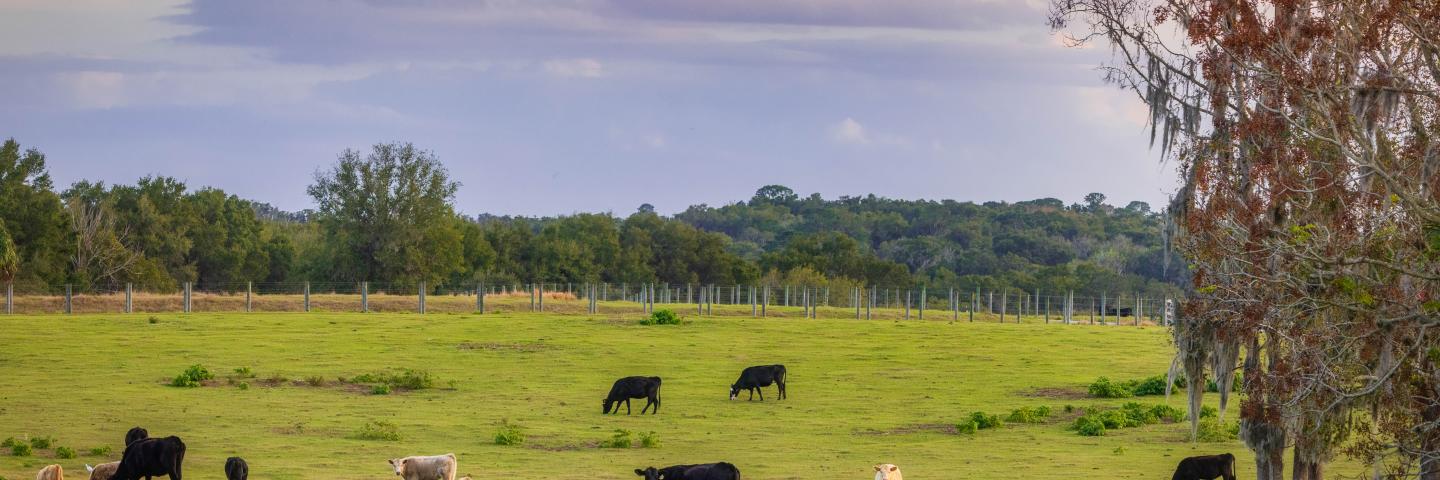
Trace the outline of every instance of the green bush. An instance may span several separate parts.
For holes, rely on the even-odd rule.
[[[207,369],[203,365],[193,365],[177,376],[170,382],[170,386],[190,388],[200,386],[203,381],[214,379],[214,375]]]
[[[1107,377],[1102,376],[1088,387],[1088,392],[1091,397],[1102,398],[1127,398],[1133,396],[1133,392],[1125,384],[1113,382]]]
[[[1202,406],[1200,414],[1200,418],[1216,418],[1218,415],[1218,411],[1215,407],[1206,405],[1208,406]]]
[[[1201,442],[1216,443],[1229,442],[1238,439],[1239,431],[1239,427],[1238,423],[1222,423],[1213,418],[1204,418],[1198,423],[1196,431],[1196,440]]]
[[[650,316],[640,321],[641,325],[679,325],[681,322],[679,316],[672,311],[667,309],[653,311]]]
[[[388,385],[384,384],[373,385],[370,391],[370,394],[375,395],[387,395],[391,393],[391,389]]]
[[[247,390],[250,388],[250,384],[247,382],[243,382],[243,381],[238,384],[237,383],[237,388],[241,390]]]
[[[981,430],[986,429],[997,428],[1003,425],[1003,422],[998,415],[992,414],[987,414],[978,411],[971,414],[970,420],[975,423],[976,427]]]
[[[103,447],[93,447],[88,450],[89,456],[107,456],[111,454],[112,450],[108,445]]]
[[[657,432],[651,431],[649,432],[643,432],[639,434],[640,444],[642,448],[657,448],[660,446],[660,442]]]
[[[627,449],[632,447],[631,432],[623,429],[616,429],[611,438],[601,441],[599,446],[602,448],[608,448]]]
[[[0,442],[0,448],[10,448],[17,444],[24,443],[18,440],[14,437],[9,437],[4,440]]]
[[[1082,436],[1104,436],[1107,428],[1101,420],[1090,415],[1086,415],[1076,419],[1072,427],[1075,430]]]
[[[519,425],[510,423],[508,420],[502,420],[501,426],[494,435],[494,441],[495,445],[510,446],[520,445],[524,442],[525,436]]]
[[[56,449],[55,453],[57,458],[64,459],[73,459],[77,456],[74,450],[68,447],[61,446]]]
[[[958,433],[963,434],[967,434],[974,435],[978,430],[978,424],[973,420],[965,420],[955,425]]]
[[[1007,422],[1016,423],[1042,423],[1051,415],[1051,409],[1047,406],[1042,406],[1038,407],[1024,407],[1012,411],[1006,419]]]
[[[37,450],[43,450],[51,448],[54,440],[53,437],[44,436],[40,437],[31,438],[29,442],[32,447]]]
[[[16,442],[10,447],[12,455],[19,457],[31,455],[33,451],[31,445],[27,443]]]
[[[240,378],[253,378],[256,376],[250,367],[238,367],[233,370],[236,376]]]
[[[351,383],[362,384],[379,384],[395,390],[417,390],[433,388],[435,380],[433,376],[427,371],[405,368],[396,373],[390,373],[386,372],[361,374],[350,379]]]
[[[401,437],[396,426],[392,423],[380,420],[365,423],[355,434],[355,439],[366,440],[391,441],[399,441]]]
[[[1163,395],[1166,393],[1166,375],[1156,375],[1133,383],[1135,384],[1130,389],[1134,396],[1140,396]],[[1183,383],[1180,385],[1183,390]]]

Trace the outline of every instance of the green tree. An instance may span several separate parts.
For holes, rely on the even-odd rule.
[[[374,145],[368,155],[349,148],[341,153],[339,160],[329,171],[317,172],[314,183],[307,190],[317,203],[316,220],[320,223],[323,240],[328,246],[334,278],[355,281],[440,281],[463,269],[462,238],[451,203],[459,184],[449,179],[447,170],[433,154],[408,143],[382,143]]]
[[[69,223],[59,196],[54,192],[52,183],[45,166],[45,156],[36,149],[21,150],[20,144],[13,139],[8,139],[0,147],[0,222],[8,232],[15,249],[18,266],[15,271],[16,281],[37,281],[55,284],[67,281],[69,252],[71,247]]]
[[[7,283],[13,281],[19,268],[19,258],[16,247],[4,225],[0,222],[0,283]]]

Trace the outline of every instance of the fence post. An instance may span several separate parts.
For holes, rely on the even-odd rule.
[[[1000,323],[1004,323],[1007,314],[1008,296],[1008,291],[1002,293],[1002,300],[1000,306]],[[993,291],[992,294],[993,297]]]
[[[72,287],[70,284],[66,284],[65,286],[64,309],[64,313],[68,314],[72,314]]]
[[[361,309],[362,313],[368,313],[368,281],[362,281],[360,285],[361,293]]]
[[[876,298],[876,289],[872,286],[869,293],[869,300],[866,304],[866,320],[872,320],[872,307],[875,302]]]
[[[763,296],[760,311],[762,318],[767,316],[767,306],[769,302],[769,285],[765,285],[763,288]]]
[[[756,288],[753,284],[749,288],[749,300],[751,304],[752,308],[752,318],[757,317],[758,315],[758,309],[756,293]]]
[[[921,296],[919,300],[919,305],[918,316],[919,320],[924,320],[924,312],[927,306],[928,294],[927,286],[922,285]]]
[[[476,311],[480,314],[484,314],[484,300],[486,293],[485,288],[483,283],[477,283],[476,290]]]
[[[911,290],[907,289],[905,293],[904,312],[904,320],[910,320],[911,295]]]
[[[948,298],[952,312],[952,317],[951,324],[958,320],[958,315],[959,309],[958,298],[956,295],[955,289],[952,286],[949,290]]]
[[[696,300],[697,315],[704,315],[704,298],[706,294],[706,290],[702,288],[699,296]],[[687,284],[687,291],[686,295],[687,297],[686,301],[690,300],[691,290],[689,284]]]
[[[13,314],[13,282],[6,282],[6,315]]]
[[[124,312],[128,314],[133,312],[133,283],[126,283]]]
[[[1100,324],[1105,326],[1106,322],[1106,316],[1108,315],[1107,306],[1107,294],[1102,292],[1101,307],[1101,320]]]
[[[183,282],[183,303],[182,307],[183,313],[191,313],[191,282]]]
[[[252,300],[253,282],[247,282],[246,299],[245,307],[245,311],[248,313],[252,312]],[[127,293],[127,304],[128,302],[128,292]],[[126,289],[128,290],[128,284]]]
[[[303,286],[304,290],[303,292],[304,304],[304,312],[308,313],[311,310],[310,305],[310,281],[305,281]]]
[[[979,291],[978,286],[975,292],[972,297],[971,307],[969,311],[969,322],[973,323],[974,319],[975,312],[978,308]]]
[[[1140,326],[1140,320],[1143,313],[1142,304],[1140,298],[1137,293],[1135,300],[1136,300],[1136,307],[1133,313],[1134,319],[1135,317],[1134,324],[1136,327]]]
[[[1046,324],[1050,323],[1051,304],[1051,300],[1048,296],[1045,300],[1045,305],[1044,309],[1045,321]]]
[[[540,312],[544,312],[544,282],[540,282],[538,288],[538,308]]]
[[[422,314],[426,314],[426,283],[422,281],[418,283],[418,313]]]

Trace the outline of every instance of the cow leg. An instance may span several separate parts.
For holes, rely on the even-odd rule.
[[[652,415],[653,415],[657,413],[661,403],[661,401],[660,397],[657,392],[654,397],[655,407],[652,411]]]
[[[755,390],[758,390],[760,398],[760,401],[764,402],[763,395],[763,388],[758,388]]]
[[[631,408],[631,400],[627,398],[625,401],[626,401],[627,411],[627,415],[629,415],[632,413]]]
[[[747,388],[747,392],[749,393],[749,398],[748,396],[747,401],[753,401],[754,399],[754,389],[752,388]]]
[[[779,389],[779,394],[781,399],[787,399],[788,397],[786,392],[786,388],[785,383],[782,381],[778,383]]]
[[[642,409],[642,415],[646,413],[651,407],[653,403],[653,400],[647,397],[647,401],[645,405]]]

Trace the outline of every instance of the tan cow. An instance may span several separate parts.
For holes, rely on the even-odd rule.
[[[875,480],[903,480],[903,476],[898,466],[891,464],[882,464],[873,466],[876,471]]]
[[[37,475],[36,480],[63,480],[64,478],[63,469],[59,464],[45,466]]]
[[[428,456],[413,456],[396,459],[390,459],[389,462],[394,470],[396,475],[401,477],[405,480],[456,480],[458,465],[457,459],[452,452],[444,455]]]
[[[109,480],[117,470],[120,462],[118,461],[99,464],[93,467],[87,464],[86,468],[90,475],[88,480]]]

